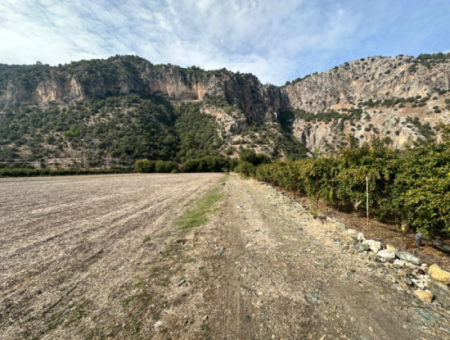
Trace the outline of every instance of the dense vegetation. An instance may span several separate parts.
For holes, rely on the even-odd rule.
[[[203,158],[195,159],[191,159],[186,161],[182,166],[182,172],[222,172],[232,170],[237,163],[237,159],[230,159],[222,157],[214,157],[208,156]]]
[[[350,137],[348,146],[331,155],[297,161],[280,161],[270,164],[262,164],[248,173],[260,180],[272,182],[292,191],[296,182],[296,191],[301,191],[312,197],[321,197],[324,201],[344,207],[365,210],[365,177],[369,177],[370,211],[375,218],[395,219],[398,223],[406,224],[416,230],[427,234],[440,233],[450,234],[450,125],[442,126],[443,140],[439,143],[433,140],[415,148],[402,151],[395,150],[378,139],[371,144],[365,143],[360,147],[354,138]],[[319,190],[316,194],[317,179],[319,183]]]
[[[105,170],[91,170],[69,169],[58,169],[54,170],[48,169],[31,169],[25,168],[23,169],[18,168],[14,169],[0,169],[0,177],[20,177],[43,176],[55,176],[78,175],[85,175],[104,174],[108,174],[127,173],[132,171],[129,169],[117,168],[113,168]]]
[[[144,159],[145,160],[140,160],[136,161],[135,166],[135,168],[136,172],[147,173],[166,173],[177,172],[178,164],[177,162],[171,161],[164,161],[160,160],[156,161],[151,161]]]
[[[26,163],[47,158],[58,158],[64,156],[64,152],[68,149],[83,155],[87,166],[94,167],[117,165],[132,166],[136,159],[145,158],[151,160],[177,161],[219,154],[222,141],[217,134],[217,128],[213,117],[200,113],[198,104],[191,103],[174,106],[161,97],[141,94],[101,97],[75,105],[59,106],[53,103],[45,107],[34,105],[20,105],[4,108],[0,122],[0,160],[8,164]],[[25,158],[20,156],[20,150],[25,146],[28,151]],[[82,165],[73,163],[74,167]]]
[[[67,158],[72,159],[71,168],[108,168],[112,166],[133,167],[136,160],[141,159],[181,162],[208,157],[219,157],[231,140],[213,116],[201,113],[201,103],[184,103],[174,105],[162,97],[140,93],[127,95],[112,95],[105,97],[99,97],[80,103],[67,105],[51,102],[47,105],[29,104],[16,105],[0,108],[0,167],[13,168],[39,167],[43,168],[49,165],[47,159]],[[252,147],[259,145],[267,152],[275,156],[285,155],[293,158],[306,156],[305,148],[293,136],[279,128],[261,125],[250,122],[248,126],[235,132],[249,138]],[[234,110],[232,114],[243,114],[220,98],[211,96],[204,102],[210,105]],[[248,141],[242,140],[241,148]],[[233,148],[226,149],[232,153]]]

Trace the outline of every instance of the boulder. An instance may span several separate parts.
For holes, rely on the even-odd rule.
[[[378,253],[381,248],[381,243],[377,241],[371,240],[367,240],[361,243],[367,245],[371,248],[370,249],[375,253]]]
[[[436,300],[437,301],[445,308],[450,309],[450,290],[449,286],[443,284],[437,281],[432,280],[430,283],[430,289]]]
[[[438,281],[446,285],[450,285],[450,272],[441,269],[438,265],[434,264],[428,268],[428,275],[433,279]]]
[[[420,299],[426,302],[432,302],[433,296],[433,294],[429,291],[416,290],[415,292],[414,290],[414,295],[418,297]]]
[[[418,258],[407,252],[401,251],[396,251],[395,253],[396,257],[403,260],[411,263],[417,266],[420,266],[422,263],[422,261]]]
[[[394,253],[388,249],[384,249],[386,250],[382,250],[377,253],[378,256],[384,259],[394,259],[395,257],[395,253]]]

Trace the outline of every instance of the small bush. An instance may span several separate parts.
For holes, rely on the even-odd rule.
[[[252,164],[248,162],[240,162],[239,167],[239,172],[242,176],[246,177],[250,177],[255,175],[256,173],[256,167]]]

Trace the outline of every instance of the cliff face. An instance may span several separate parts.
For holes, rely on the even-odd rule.
[[[352,133],[363,142],[376,138],[389,138],[393,145],[400,148],[413,141],[426,138],[431,133],[437,133],[434,129],[439,121],[450,123],[449,105],[450,73],[450,59],[430,59],[399,56],[394,58],[373,57],[346,63],[320,74],[315,74],[296,83],[286,86],[282,91],[287,98],[289,108],[315,113],[335,111],[344,114],[348,113],[353,109],[361,110],[360,118],[352,121],[341,119],[327,123],[320,121],[307,121],[301,118],[301,113],[291,124],[296,137],[304,141],[308,148],[325,150],[327,145],[332,146],[343,141],[343,135]]]
[[[174,101],[193,100],[202,100],[205,94],[221,96],[231,105],[249,115],[250,119],[259,120],[265,116],[272,118],[273,113],[285,105],[282,94],[277,87],[270,85],[262,85],[256,77],[250,74],[235,74],[224,69],[215,71],[205,71],[195,67],[185,69],[171,65],[154,65],[142,58],[131,56],[111,57],[107,60],[81,61],[58,67],[50,67],[42,65],[27,66],[13,74],[8,74],[2,77],[6,80],[0,84],[0,103],[6,106],[30,102],[46,104],[52,101],[66,103],[78,102],[110,94],[126,94],[137,92],[160,95]]]
[[[439,63],[422,62],[418,59],[410,57],[399,56],[395,58],[379,57],[368,58],[349,62],[322,73],[313,75],[295,84],[286,86],[284,90],[288,98],[291,107],[313,112],[322,111],[331,108],[340,103],[347,104],[362,102],[372,99],[386,100],[393,98],[405,98],[419,95],[423,97],[435,89],[450,89],[450,60]]]
[[[0,65],[0,105],[7,106],[31,102],[44,105],[54,102],[64,105],[85,101],[100,96],[138,92],[163,96],[172,101],[204,101],[203,112],[223,119],[225,133],[230,134],[253,123],[266,124],[279,124],[278,115],[287,110],[293,111],[293,118],[288,122],[293,135],[310,149],[330,150],[343,141],[345,135],[351,133],[362,141],[369,141],[374,138],[387,138],[395,147],[403,147],[406,143],[436,135],[435,125],[440,121],[450,123],[449,105],[450,95],[450,59],[445,57],[431,59],[400,56],[393,58],[376,57],[356,60],[319,74],[315,74],[283,87],[264,85],[253,75],[235,73],[225,70],[205,71],[195,67],[186,68],[170,65],[154,65],[144,59],[133,56],[117,56],[104,60],[81,61],[55,67],[41,65],[25,66],[10,66]],[[225,100],[228,110],[206,101],[214,96]],[[355,110],[360,110],[350,120],[345,117]],[[305,118],[305,114],[315,114],[314,119]],[[331,112],[333,119],[321,119]]]

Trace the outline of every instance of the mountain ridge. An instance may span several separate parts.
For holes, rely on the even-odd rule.
[[[302,157],[308,152],[329,152],[346,142],[345,135],[354,134],[362,143],[379,137],[399,148],[431,138],[439,138],[437,125],[439,121],[449,122],[450,80],[450,54],[421,55],[417,58],[404,56],[363,58],[343,64],[327,71],[300,78],[279,87],[261,83],[257,77],[251,74],[234,73],[225,69],[206,71],[194,66],[187,68],[171,65],[154,65],[145,59],[134,56],[117,56],[106,59],[96,59],[52,67],[44,65],[14,66],[0,65],[0,114],[4,124],[8,111],[12,117],[23,106],[34,106],[44,110],[57,106],[60,111],[102,98],[110,98],[133,95],[138,93],[163,98],[173,106],[197,104],[197,112],[212,117],[218,135],[222,141],[218,154],[236,156],[238,147],[248,147],[275,157]],[[11,139],[4,128],[0,135],[2,149],[15,147],[15,139]],[[61,131],[50,130],[49,134],[66,133],[70,128],[71,124],[63,124]],[[71,141],[64,140],[63,150],[69,150]],[[92,115],[108,113],[98,111]]]

